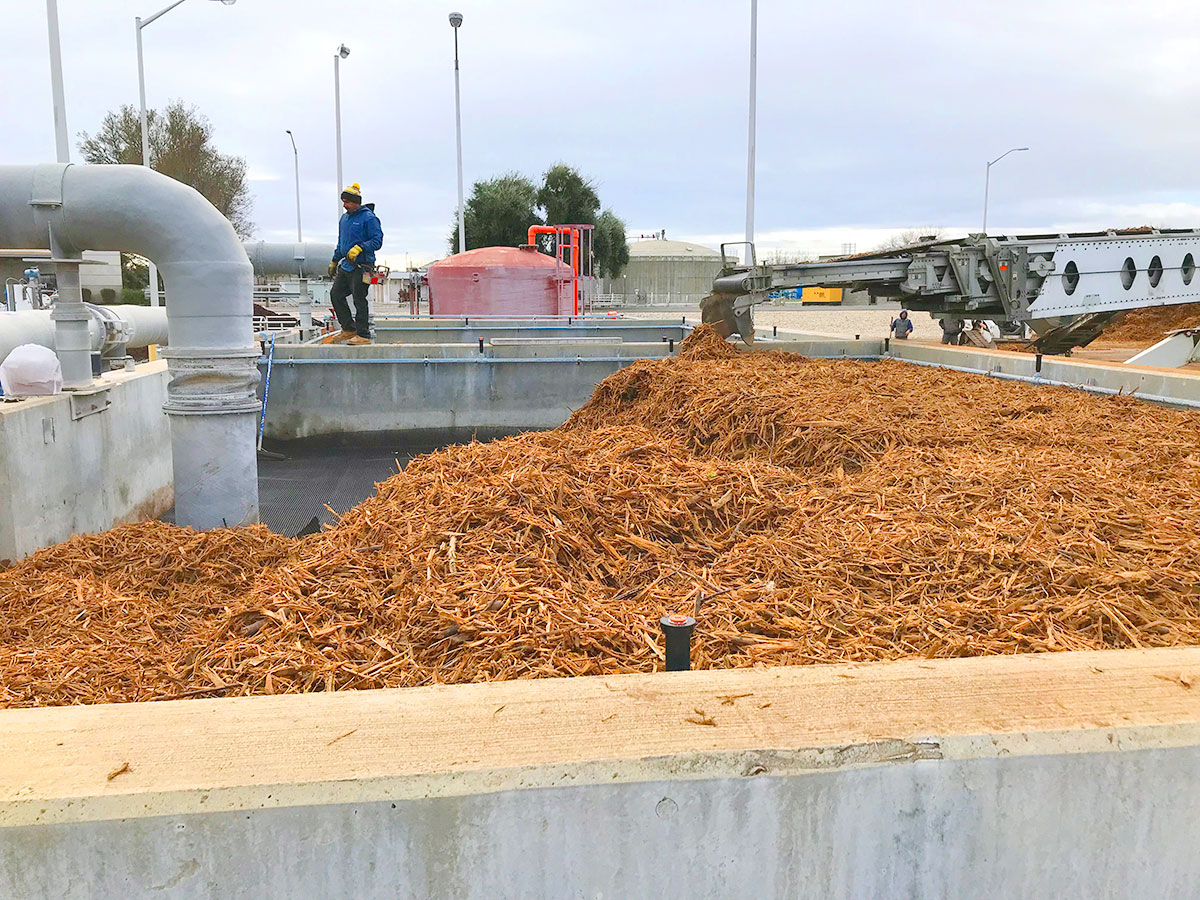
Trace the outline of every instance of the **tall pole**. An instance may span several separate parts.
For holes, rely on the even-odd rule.
[[[69,140],[66,120],[64,87],[61,56],[59,24],[57,9],[57,0],[47,0],[47,15],[53,102],[53,112],[55,131],[57,158],[58,163],[69,163]]]
[[[298,150],[291,129],[287,130],[294,152],[295,178],[296,201],[297,223],[297,242],[303,244],[301,218],[300,191],[300,181],[298,163]]]
[[[182,4],[186,0],[177,0],[143,20],[141,17],[135,17],[135,27],[137,52],[140,110],[140,125],[142,144],[142,165],[148,168],[152,167],[149,142],[144,71],[142,29]],[[156,265],[152,260],[148,260],[148,271],[151,307],[159,307],[158,277]],[[223,5],[233,5],[237,0],[221,0]]]
[[[143,22],[140,17],[135,17],[139,87],[140,113],[140,124],[142,147],[142,166],[150,168],[151,164],[148,130],[148,120],[146,104],[142,34]],[[148,275],[150,295],[150,305],[157,308],[160,304],[159,299],[157,267],[152,260],[148,260]]]
[[[987,162],[985,172],[985,195],[983,215],[983,234],[987,234],[988,201],[989,199],[990,179],[990,168],[1008,155],[1014,152],[1020,152],[1029,150],[1029,147],[1016,147],[1008,150],[995,159]]]
[[[985,195],[983,211],[983,221],[982,232],[985,236],[987,233],[988,205],[989,201],[990,179],[990,170],[992,163],[987,161],[985,172]]]
[[[336,189],[339,195],[345,186],[343,181],[340,94],[340,61],[344,44],[334,56],[335,106],[336,161],[336,174],[337,180]],[[339,197],[338,204],[338,212],[339,220],[343,211]]]
[[[750,59],[748,144],[745,241],[749,244],[754,241],[755,166],[756,148],[756,79],[757,57],[757,0],[751,0]],[[751,246],[745,248],[745,262],[748,266],[751,262]]]
[[[454,33],[455,59],[454,71],[455,75],[455,97],[457,164],[459,252],[465,252],[466,248],[462,153],[461,128],[460,79],[457,36],[459,27],[463,21],[460,13],[452,13],[450,19]]]

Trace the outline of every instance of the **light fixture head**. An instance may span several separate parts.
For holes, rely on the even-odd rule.
[[[234,5],[236,2],[236,0],[219,0],[223,5],[230,6]]]
[[[460,27],[463,21],[463,15],[459,12],[451,12],[449,15],[449,21],[453,28],[457,28]]]
[[[338,55],[343,59],[347,58],[350,54],[350,49],[344,44],[340,44],[338,50]]]

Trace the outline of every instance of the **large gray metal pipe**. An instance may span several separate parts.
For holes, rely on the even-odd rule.
[[[334,244],[262,242],[244,242],[245,251],[253,266],[255,274],[261,276],[276,276],[289,275],[301,278],[314,278],[325,277],[335,249]]]
[[[46,247],[51,233],[57,245],[69,250],[128,251],[155,261],[171,293],[167,311],[169,350],[165,352],[171,376],[165,410],[170,415],[177,523],[203,529],[258,521],[256,430],[257,348],[252,338],[252,270],[245,251],[230,223],[194,189],[144,167],[120,165],[0,166],[0,247]]]
[[[83,304],[88,314],[88,354],[107,351],[111,347],[133,348],[167,343],[167,320],[166,309],[126,305],[102,306]],[[0,362],[17,346],[30,343],[56,349],[56,329],[51,310],[25,310],[13,312],[0,311]]]
[[[306,329],[312,326],[312,313],[311,296],[308,290],[308,279],[326,276],[336,248],[333,244],[261,242],[246,242],[244,246],[254,268],[255,274],[261,276],[275,276],[288,275],[298,277],[300,286],[299,317],[301,327]]]

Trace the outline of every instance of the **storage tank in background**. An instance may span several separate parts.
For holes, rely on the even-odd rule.
[[[522,248],[504,247],[477,248],[441,260],[429,266],[430,315],[437,316],[478,315],[523,316],[566,314],[573,312],[572,272],[570,267],[527,246]]]

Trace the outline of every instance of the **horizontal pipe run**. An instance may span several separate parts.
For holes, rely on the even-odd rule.
[[[255,433],[259,404],[254,395],[259,375],[252,361],[258,356],[251,331],[253,274],[247,253],[229,222],[196,190],[143,166],[50,164],[39,166],[0,166],[0,247],[29,247],[54,243],[65,252],[118,251],[135,253],[153,261],[161,271],[171,300],[166,310],[169,351],[163,354],[170,372],[165,410],[170,415],[177,524],[203,529],[258,521]]]

